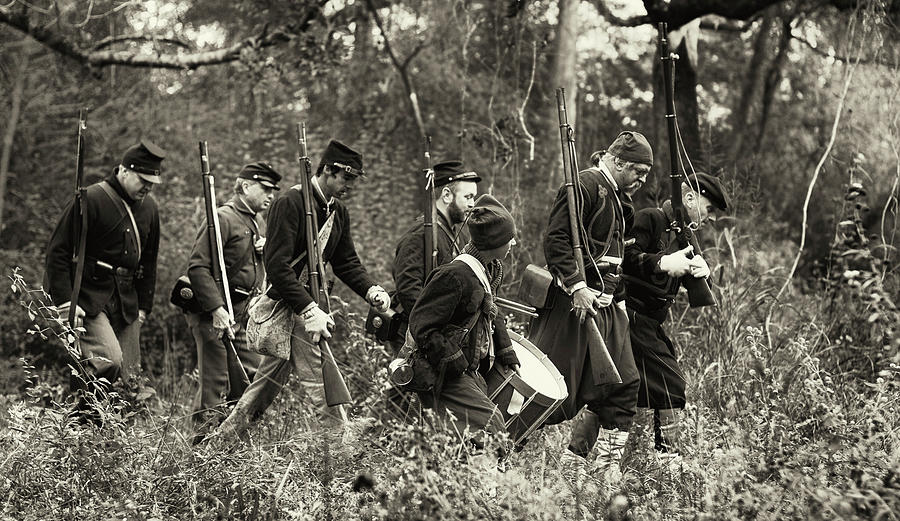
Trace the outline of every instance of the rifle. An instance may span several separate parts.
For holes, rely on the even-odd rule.
[[[674,215],[670,228],[675,234],[679,250],[692,244],[694,252],[698,254],[701,250],[691,227],[685,224],[688,220],[682,198],[681,186],[685,179],[684,168],[678,148],[678,136],[674,97],[674,85],[673,72],[676,55],[670,52],[667,37],[667,24],[661,21],[658,25],[658,39],[660,58],[662,62],[666,108],[666,116],[671,168],[671,203]],[[687,290],[690,307],[702,307],[718,304],[706,279],[700,279],[687,275],[682,278],[682,282]]]
[[[74,329],[76,324],[76,309],[78,304],[83,278],[86,250],[86,239],[88,224],[88,215],[85,207],[86,189],[83,185],[84,167],[84,133],[86,129],[86,109],[80,109],[77,134],[76,157],[75,195],[74,209],[75,214],[79,216],[75,236],[79,238],[75,252],[74,259],[76,265],[73,285],[68,312],[68,321],[70,328]]]
[[[305,230],[307,253],[307,264],[310,294],[317,305],[321,305],[326,313],[330,313],[330,306],[324,279],[325,271],[318,238],[318,217],[313,205],[311,162],[307,150],[306,123],[297,124],[299,152],[298,160],[301,168],[301,191],[305,215]],[[351,396],[348,388],[326,339],[320,337],[319,344],[322,360],[322,373],[327,406],[337,406],[345,424],[348,418],[342,404],[351,403]]]
[[[430,145],[431,147],[431,139],[429,135],[425,137],[424,167],[423,171],[424,175],[424,196],[422,200],[423,208],[424,236],[424,275],[423,282],[434,269],[436,260],[437,252],[435,248],[435,241],[433,219],[434,221],[434,172],[432,169]]]
[[[558,88],[556,92],[557,96],[560,136],[562,149],[563,167],[573,251],[578,272],[584,280],[586,275],[583,253],[584,249],[581,240],[581,232],[580,211],[583,205],[581,198],[580,189],[576,192],[576,186],[580,187],[574,136],[574,130],[568,123],[564,88]],[[591,353],[598,354],[597,359],[591,359],[595,382],[599,384],[610,383],[622,383],[621,377],[610,354],[607,346],[594,319],[588,317],[586,324],[590,344],[598,348]]]
[[[207,228],[207,233],[211,255],[211,271],[214,281],[224,299],[226,311],[233,322],[234,312],[228,282],[216,202],[215,187],[215,180],[210,170],[208,147],[206,141],[199,141],[199,148]],[[223,342],[226,347],[226,352],[228,367],[237,369],[244,385],[249,385],[250,381],[248,376],[241,363],[232,340],[229,335],[233,334],[230,328],[223,335]]]

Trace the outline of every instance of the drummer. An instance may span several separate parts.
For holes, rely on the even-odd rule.
[[[501,261],[515,244],[515,224],[512,216],[504,206],[491,195],[482,195],[475,204],[468,221],[471,240],[454,260],[435,269],[410,313],[410,334],[435,371],[437,378],[433,391],[418,394],[424,406],[433,408],[440,414],[452,413],[450,420],[458,433],[479,432],[471,441],[478,446],[483,446],[483,431],[494,434],[505,430],[501,413],[488,397],[484,376],[494,363],[518,371],[519,363],[503,320],[496,320],[499,311],[493,300],[501,281],[503,272]]]

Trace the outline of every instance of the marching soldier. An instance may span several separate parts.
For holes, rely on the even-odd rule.
[[[467,213],[474,207],[477,190],[477,184],[482,179],[476,172],[465,169],[461,161],[448,161],[434,165],[434,188],[438,194],[433,203],[437,218],[434,222],[436,240],[435,245],[436,252],[435,267],[448,262],[461,252],[461,246],[458,238]],[[413,226],[407,230],[398,243],[392,266],[392,273],[396,289],[396,298],[399,302],[403,324],[408,324],[409,314],[421,292],[426,278],[424,260],[424,220],[417,220]],[[406,328],[402,326],[400,330],[404,333]]]
[[[85,330],[78,340],[86,368],[93,376],[113,382],[120,377],[128,378],[140,373],[140,327],[152,309],[156,278],[157,257],[160,233],[157,203],[149,193],[153,186],[160,183],[161,163],[166,153],[151,142],[145,140],[126,151],[119,165],[102,181],[87,188],[83,207],[87,214],[87,239],[83,280],[78,302],[73,304],[71,298],[75,268],[73,261],[78,244],[75,230],[80,220],[72,202],[66,207],[49,241],[46,256],[45,287],[62,315],[66,315],[71,304],[76,306],[75,314]],[[82,383],[72,381],[75,388],[84,388]]]
[[[678,411],[683,409],[686,403],[684,375],[679,365],[675,350],[662,325],[685,277],[706,278],[710,272],[708,265],[698,252],[690,259],[691,247],[669,253],[676,235],[668,227],[674,220],[671,201],[666,201],[661,208],[646,208],[636,213],[631,234],[636,241],[626,249],[623,266],[627,297],[626,302],[631,323],[630,332],[635,361],[641,380],[638,396],[638,406],[654,410],[655,448],[662,453],[677,453],[678,423]],[[698,228],[702,226],[716,210],[726,211],[728,207],[725,190],[717,178],[704,173],[697,173],[682,184],[683,202],[687,214]]]
[[[266,293],[269,297],[288,306],[294,313],[289,360],[268,356],[263,357],[254,379],[218,432],[242,435],[252,421],[256,420],[271,404],[287,381],[291,373],[296,370],[307,397],[326,419],[334,418],[326,403],[323,378],[321,369],[322,359],[318,344],[320,337],[329,338],[335,321],[315,303],[306,284],[299,279],[306,263],[297,261],[306,255],[305,218],[302,195],[298,185],[285,192],[272,203],[267,218],[267,238],[263,254],[266,272],[271,286]],[[371,305],[386,310],[391,300],[385,290],[375,283],[358,257],[351,234],[349,213],[341,200],[365,174],[361,155],[342,143],[333,140],[329,143],[311,182],[314,209],[317,213],[323,262],[330,262],[336,276]]]
[[[420,392],[419,396],[425,406],[436,409],[441,414],[452,413],[451,420],[459,434],[468,428],[474,432],[485,430],[490,433],[506,431],[501,413],[487,395],[484,376],[494,362],[516,371],[519,363],[503,321],[497,320],[498,310],[494,300],[502,278],[502,261],[515,243],[515,225],[512,217],[505,207],[491,195],[482,195],[474,207],[468,222],[471,241],[453,261],[440,266],[432,273],[410,313],[410,334],[436,372],[437,382],[433,391]]]
[[[199,312],[185,315],[196,344],[200,383],[193,416],[195,422],[200,423],[210,413],[219,412],[223,403],[236,401],[245,390],[244,373],[252,380],[261,356],[247,348],[246,329],[248,317],[247,311],[250,298],[262,291],[265,275],[262,253],[265,242],[265,222],[257,215],[271,205],[281,177],[267,162],[256,162],[243,166],[234,184],[234,195],[217,209],[223,254],[234,313],[234,320],[229,316],[224,299],[213,277],[209,233],[206,222],[201,226],[190,256],[188,273]],[[230,337],[238,358],[229,355],[222,337],[224,333]]]
[[[544,351],[564,376],[569,390],[569,397],[547,423],[558,423],[575,417],[584,405],[594,414],[600,426],[586,425],[583,421],[575,425],[568,449],[564,454],[563,465],[578,476],[584,474],[586,459],[595,441],[598,449],[597,464],[602,471],[617,471],[636,409],[639,378],[634,362],[628,332],[628,321],[620,288],[620,273],[623,256],[626,225],[631,218],[630,195],[643,185],[653,163],[651,147],[644,136],[636,132],[625,131],[596,159],[595,167],[579,172],[583,205],[580,217],[584,247],[585,279],[580,276],[575,262],[565,186],[560,190],[551,211],[544,248],[549,270],[557,282],[553,290],[553,306],[541,311],[532,324],[529,339]],[[595,320],[622,380],[622,384],[601,384],[594,377],[592,365],[601,355],[591,352],[598,347],[588,341],[585,318]]]

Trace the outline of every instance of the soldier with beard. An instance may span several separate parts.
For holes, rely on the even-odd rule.
[[[653,163],[651,147],[644,136],[636,132],[624,131],[618,136],[606,151],[595,154],[594,167],[579,173],[582,205],[579,209],[585,273],[583,278],[576,265],[565,186],[560,189],[550,215],[544,247],[548,268],[557,282],[551,289],[552,306],[539,311],[540,316],[533,321],[528,339],[546,353],[565,378],[570,396],[546,423],[554,424],[574,418],[584,405],[594,413],[595,425],[580,421],[574,427],[569,446],[563,457],[564,472],[574,474],[573,480],[580,480],[586,469],[585,461],[594,445],[598,448],[597,465],[610,479],[614,479],[636,410],[639,379],[631,348],[623,292],[620,282],[625,233],[634,216],[629,197],[644,184]],[[622,384],[601,383],[593,371],[593,365],[601,354],[592,352],[599,347],[589,340],[585,319],[594,320],[622,379]]]
[[[434,222],[436,255],[434,266],[439,266],[455,258],[461,251],[463,240],[459,239],[467,213],[474,205],[477,192],[477,184],[482,179],[476,172],[465,169],[461,161],[448,161],[434,165],[434,185],[437,196],[434,201]],[[409,314],[421,292],[427,276],[424,263],[424,221],[421,217],[407,230],[398,243],[392,266],[392,274],[396,288],[395,303],[399,303],[398,312],[402,318],[401,335],[405,333],[408,322]]]

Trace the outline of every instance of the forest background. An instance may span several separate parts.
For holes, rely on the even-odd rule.
[[[307,121],[313,162],[332,137],[362,151],[369,176],[348,200],[357,249],[371,272],[388,286],[394,244],[418,212],[424,135],[432,136],[434,160],[461,159],[485,178],[479,190],[495,194],[518,218],[519,243],[506,263],[505,295],[514,296],[519,274],[527,263],[543,263],[541,241],[550,203],[562,180],[555,88],[565,86],[581,167],[623,129],[645,132],[655,149],[654,173],[635,201],[640,208],[666,199],[669,165],[655,24],[666,20],[678,58],[675,102],[684,143],[694,169],[718,175],[729,189],[733,211],[700,233],[720,306],[699,310],[675,307],[671,328],[691,383],[684,462],[677,473],[654,459],[647,433],[632,437],[623,489],[634,518],[897,518],[900,509],[898,423],[897,199],[900,176],[900,0],[538,0],[534,1],[218,0],[8,0],[0,5],[0,270],[18,290],[0,292],[0,353],[3,365],[3,511],[12,517],[39,519],[64,510],[70,518],[270,517],[395,519],[615,517],[623,512],[602,488],[567,488],[556,465],[568,427],[548,428],[513,459],[510,471],[454,465],[458,443],[437,444],[421,430],[391,425],[362,437],[354,450],[324,446],[311,428],[296,428],[304,407],[291,392],[279,402],[253,445],[228,454],[192,453],[184,421],[193,388],[194,346],[180,312],[168,303],[168,292],[185,266],[202,212],[197,141],[206,139],[223,201],[241,164],[266,159],[293,185],[298,175],[295,123]],[[42,278],[44,249],[60,211],[72,196],[77,110],[89,108],[85,168],[90,181],[105,177],[127,147],[146,136],[168,151],[163,183],[153,191],[160,204],[162,232],[155,308],[141,334],[145,369],[158,394],[143,397],[141,411],[110,411],[117,429],[73,431],[50,403],[63,400],[66,356],[57,342],[26,332],[45,327],[27,306]],[[345,330],[337,347],[358,403],[354,416],[377,416],[386,352],[359,332],[362,303],[337,284]]]

